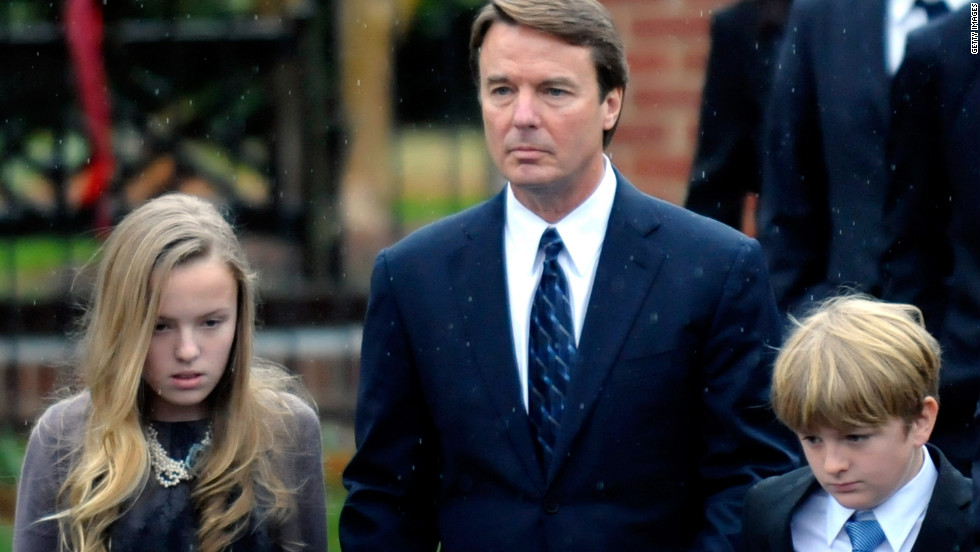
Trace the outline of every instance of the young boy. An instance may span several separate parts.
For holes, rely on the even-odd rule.
[[[888,304],[857,295],[830,299],[794,329],[777,358],[773,376],[772,401],[776,416],[798,435],[809,466],[758,483],[747,495],[743,516],[743,532],[747,551],[943,552],[975,550],[973,535],[977,521],[969,513],[972,498],[971,481],[960,474],[937,448],[927,444],[938,413],[939,345],[923,326],[919,311],[911,305]]]

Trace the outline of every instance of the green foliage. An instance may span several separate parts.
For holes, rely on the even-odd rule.
[[[487,2],[484,0],[419,0],[414,14],[415,20],[414,25],[417,25],[423,35],[431,38],[436,37],[445,37],[451,30],[452,21],[461,14],[472,13]]]
[[[98,249],[99,243],[94,237],[82,236],[27,235],[15,237],[9,236],[0,239],[0,299],[46,299],[62,296],[76,269],[88,263]]]

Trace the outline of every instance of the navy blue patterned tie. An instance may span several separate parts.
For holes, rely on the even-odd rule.
[[[572,319],[568,282],[556,259],[564,245],[555,228],[548,228],[542,236],[539,247],[545,254],[542,275],[533,300],[530,318],[528,372],[529,415],[535,434],[544,471],[551,462],[558,429],[565,407],[565,402],[576,351],[575,337]]]
[[[931,2],[926,2],[923,0],[916,0],[914,6],[922,8],[926,12],[928,20],[931,20],[938,16],[948,13],[949,9],[948,5],[942,0]]]
[[[877,520],[872,519],[865,521],[847,521],[845,524],[845,529],[850,539],[853,552],[873,552],[886,538],[884,533],[880,525]]]

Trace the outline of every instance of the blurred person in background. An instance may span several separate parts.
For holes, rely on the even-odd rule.
[[[777,302],[782,313],[800,316],[810,306],[847,288],[881,297],[883,286],[881,260],[888,241],[882,220],[888,179],[885,150],[890,114],[890,85],[904,55],[907,33],[963,3],[967,0],[796,0],[792,4],[776,68],[765,122],[763,182],[759,200],[759,238],[767,259]]]
[[[980,133],[980,56],[969,54],[970,6],[966,5],[953,13],[910,34],[905,59],[894,80],[892,91],[893,112],[888,139],[889,186],[884,219],[890,241],[883,263],[886,285],[883,296],[890,300],[913,303],[923,310],[926,324],[942,345],[944,359],[940,392],[942,408],[932,442],[938,445],[964,474],[969,474],[980,444],[980,426],[972,419],[980,396],[980,158],[976,140]]]
[[[705,76],[695,157],[692,165],[685,205],[690,210],[723,222],[750,235],[755,235],[756,198],[762,181],[762,135],[763,117],[769,96],[778,48],[783,33],[791,0],[741,0],[720,10],[712,17],[710,30],[711,44]]]

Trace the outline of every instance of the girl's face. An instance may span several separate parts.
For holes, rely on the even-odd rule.
[[[212,256],[193,260],[175,268],[163,282],[160,308],[143,371],[143,380],[148,387],[146,404],[151,419],[163,421],[185,421],[205,418],[207,414],[206,400],[220,380],[226,368],[236,332],[238,283],[225,263]]]

